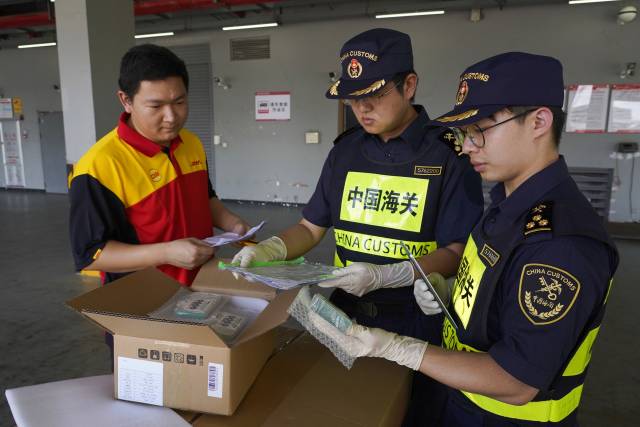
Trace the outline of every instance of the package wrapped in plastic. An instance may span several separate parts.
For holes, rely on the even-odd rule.
[[[339,309],[325,298],[322,294],[317,293],[311,298],[310,308],[335,327],[343,333],[346,333],[352,324],[351,320],[343,311]]]
[[[213,311],[217,307],[223,302],[226,302],[226,297],[222,295],[202,292],[191,292],[180,299],[176,303],[174,311],[179,317],[187,319],[206,319]]]
[[[181,288],[163,305],[149,314],[150,317],[160,319],[182,322],[208,324],[228,345],[232,345],[241,332],[253,322],[267,305],[267,301],[257,298],[218,294],[207,292],[192,292],[185,288]]]
[[[330,350],[334,355],[347,369],[351,368],[356,358],[351,356],[341,347],[339,343],[317,329],[309,319],[309,312],[313,311],[317,313],[330,323],[343,332],[351,325],[351,321],[345,313],[340,310],[319,294],[315,294],[312,298],[309,286],[302,287],[287,312],[293,317],[313,336],[322,344]]]
[[[305,261],[302,257],[295,260],[264,263],[270,265],[261,265],[249,267],[241,267],[231,264],[220,263],[219,268],[231,271],[241,275],[251,281],[261,282],[273,288],[286,290],[301,286],[313,284],[336,278],[332,273],[337,267]]]

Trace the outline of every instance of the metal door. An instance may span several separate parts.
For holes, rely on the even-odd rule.
[[[174,46],[169,48],[185,62],[189,76],[189,116],[185,127],[199,137],[203,145],[208,161],[209,175],[215,189],[215,159],[212,141],[213,108],[212,93],[212,77],[209,44],[200,45]]]
[[[64,137],[63,116],[62,112],[38,112],[40,137],[44,178],[45,191],[49,193],[68,193],[65,141]]]

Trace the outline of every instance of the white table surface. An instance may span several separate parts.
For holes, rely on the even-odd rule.
[[[97,427],[149,427],[182,427],[191,425],[169,408],[116,400],[113,396],[113,375],[98,376],[55,382],[6,390],[6,396],[16,423],[20,427],[84,427],[88,426]]]

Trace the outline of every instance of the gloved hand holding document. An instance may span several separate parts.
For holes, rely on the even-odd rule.
[[[223,246],[224,245],[237,242],[246,240],[251,237],[255,234],[263,227],[266,222],[262,220],[257,226],[253,227],[249,230],[243,235],[231,232],[227,232],[217,235],[206,238],[202,241],[213,247]]]

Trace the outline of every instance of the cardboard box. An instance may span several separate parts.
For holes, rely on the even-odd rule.
[[[231,273],[216,269],[217,261],[212,261],[198,274],[196,290],[262,298],[270,302],[256,321],[247,327],[230,348],[208,325],[179,321],[171,321],[148,318],[147,314],[160,307],[180,289],[180,284],[154,268],[137,272],[67,302],[73,308],[114,335],[114,377],[115,397],[119,399],[155,404],[183,410],[228,415],[233,413],[274,349],[275,328],[288,318],[286,311],[297,291],[278,293],[266,286],[233,279]]]
[[[324,427],[375,427],[400,426],[408,404],[411,381],[411,371],[394,363],[374,358],[359,358],[350,371],[344,368],[327,349],[306,333],[271,358],[232,417],[202,415],[191,422],[196,427],[283,427],[287,426]]]

